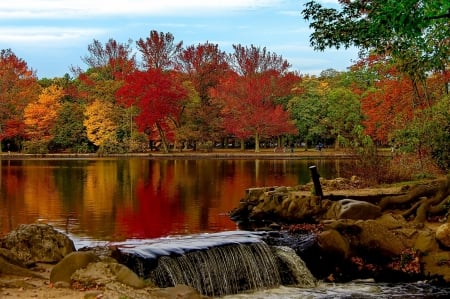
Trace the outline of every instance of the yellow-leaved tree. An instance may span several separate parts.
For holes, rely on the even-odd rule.
[[[39,95],[38,100],[27,105],[24,110],[24,117],[25,131],[30,140],[49,142],[52,139],[51,132],[57,118],[61,105],[61,100],[64,95],[64,90],[60,87],[55,85],[51,85],[48,87],[43,89]]]
[[[116,131],[118,126],[115,119],[116,111],[114,106],[111,102],[107,101],[95,100],[90,104],[86,107],[84,125],[87,130],[87,136],[90,141],[98,147],[102,147],[117,143]]]

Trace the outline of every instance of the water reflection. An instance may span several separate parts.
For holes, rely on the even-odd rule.
[[[0,233],[5,234],[21,224],[39,221],[52,224],[68,233],[91,239],[114,241],[119,241],[131,238],[154,238],[162,236],[235,230],[237,226],[227,217],[226,213],[236,207],[246,188],[258,186],[293,186],[310,181],[308,166],[317,165],[321,176],[328,178],[339,176],[339,165],[345,161],[319,160],[175,160],[157,160],[137,158],[124,159],[60,160],[33,159],[29,160],[1,160],[0,211]]]

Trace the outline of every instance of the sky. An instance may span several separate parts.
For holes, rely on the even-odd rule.
[[[196,45],[208,42],[219,45],[219,49],[232,54],[232,44],[261,47],[286,59],[292,66],[290,70],[306,75],[319,75],[321,71],[331,68],[340,71],[344,71],[357,60],[357,49],[343,50],[329,49],[322,52],[315,51],[309,44],[310,26],[301,16],[301,11],[308,0],[112,0],[0,0],[0,49],[10,49],[42,78],[62,77],[67,73],[72,76],[70,70],[71,66],[79,67],[84,70],[88,67],[80,59],[88,54],[87,47],[95,40],[105,43],[111,38],[122,44],[132,40],[133,49],[136,49],[135,42],[140,39],[146,39],[152,30],[172,34],[176,43],[182,41],[184,46]],[[318,0],[329,7],[335,6],[338,0]]]

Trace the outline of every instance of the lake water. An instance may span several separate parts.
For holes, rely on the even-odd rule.
[[[167,159],[132,158],[120,159],[113,158],[93,159],[37,159],[9,160],[4,157],[1,161],[0,212],[0,233],[4,235],[21,224],[40,222],[48,223],[65,232],[83,240],[121,241],[132,238],[156,238],[175,235],[236,230],[236,224],[228,218],[227,213],[237,206],[247,188],[259,186],[293,186],[310,182],[309,166],[316,165],[322,177],[329,178],[339,176],[339,170],[343,161],[321,159],[313,160],[305,159],[260,160],[238,159]]]

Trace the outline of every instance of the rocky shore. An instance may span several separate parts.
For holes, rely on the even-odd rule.
[[[450,225],[447,221],[448,209],[433,209],[439,213],[431,214],[433,206],[427,202],[450,202],[448,178],[404,185],[381,188],[359,189],[355,187],[358,183],[356,177],[352,180],[321,181],[325,191],[322,197],[311,195],[312,186],[249,188],[237,208],[229,215],[244,229],[272,230],[276,228],[279,232],[273,232],[267,240],[268,244],[289,244],[305,262],[316,278],[328,281],[343,282],[355,279],[373,278],[385,282],[403,282],[425,280],[441,283],[450,283]],[[418,216],[422,204],[428,209],[427,218],[422,222]],[[304,236],[306,233],[310,236],[306,244],[303,238],[300,246],[296,240],[299,235]]]

